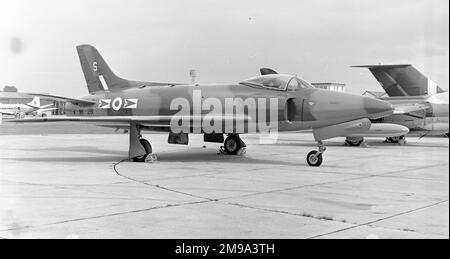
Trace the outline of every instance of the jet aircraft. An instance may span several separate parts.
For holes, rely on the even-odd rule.
[[[173,144],[188,144],[190,134],[203,134],[205,142],[223,143],[225,154],[234,155],[241,153],[247,147],[240,135],[248,133],[271,133],[312,129],[314,137],[318,144],[318,150],[311,151],[307,156],[307,163],[311,166],[320,166],[323,161],[323,155],[326,149],[323,141],[335,137],[343,137],[353,134],[366,134],[371,131],[371,121],[394,114],[394,107],[390,103],[377,99],[317,89],[305,80],[292,75],[268,73],[267,69],[261,69],[262,75],[250,78],[237,83],[223,84],[189,84],[146,82],[126,80],[115,75],[97,50],[92,45],[79,45],[77,49],[87,85],[89,95],[79,98],[52,97],[66,100],[66,117],[34,118],[16,121],[19,122],[70,121],[99,123],[109,127],[129,129],[129,146],[128,155],[129,159],[138,162],[145,162],[153,153],[152,146],[148,140],[142,138],[141,132],[146,130],[168,132],[168,143]],[[393,133],[404,133],[407,128],[397,125],[388,125]]]
[[[354,66],[358,68],[368,68],[373,75],[384,89],[389,97],[379,98],[381,100],[387,101],[393,104],[395,108],[395,114],[371,121],[375,124],[378,123],[387,123],[401,125],[409,128],[411,133],[422,136],[429,135],[449,135],[449,93],[441,88],[434,82],[411,65],[409,64],[399,65],[376,65]],[[393,143],[405,143],[405,135],[399,136],[389,136],[386,141]],[[363,141],[364,136],[347,138],[346,142],[351,145],[360,145]]]

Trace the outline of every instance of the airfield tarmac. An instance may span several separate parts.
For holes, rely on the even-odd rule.
[[[158,156],[158,162],[153,164],[122,162],[127,155],[128,135],[115,133],[107,128],[104,132],[86,129],[79,135],[61,134],[73,130],[74,125],[68,124],[49,134],[43,134],[37,126],[18,136],[7,130],[12,126],[0,126],[0,238],[268,238],[449,238],[449,140],[445,138],[424,138],[410,137],[406,146],[382,143],[382,139],[369,139],[366,148],[345,147],[341,138],[325,142],[328,147],[322,168],[310,168],[305,161],[306,154],[316,148],[311,134],[280,134],[277,144],[260,144],[258,135],[246,135],[242,137],[248,146],[246,156],[227,156],[218,154],[219,144],[202,143],[201,136],[191,136],[190,146],[167,145],[167,134],[146,134]]]

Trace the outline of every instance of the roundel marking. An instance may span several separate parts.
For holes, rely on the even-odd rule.
[[[123,102],[122,98],[120,97],[118,97],[114,99],[112,103],[112,106],[113,110],[118,111],[121,109]]]

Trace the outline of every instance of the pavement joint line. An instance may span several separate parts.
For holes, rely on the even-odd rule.
[[[374,225],[367,225],[368,227],[375,228],[379,228],[393,230],[410,233],[414,233],[424,235],[432,235],[436,236],[445,237],[448,239],[449,236],[444,234],[438,233],[429,233],[421,232],[413,230],[407,230],[403,229],[393,228],[382,227]]]
[[[437,167],[448,164],[442,164],[427,166],[420,167],[410,168],[388,172],[380,174],[376,174],[362,175],[360,177],[356,177],[352,178],[326,182],[314,184],[307,185],[303,185],[267,191],[234,196],[218,198],[219,199],[213,199],[205,197],[202,197],[187,193],[174,190],[158,185],[154,185],[143,181],[139,181],[122,175],[119,173],[116,166],[127,160],[122,160],[114,165],[114,169],[115,173],[129,180],[158,188],[177,193],[197,198],[200,198],[211,201],[221,201],[231,199],[239,198],[248,197],[266,194],[278,192],[282,192],[301,189],[338,183],[343,183],[356,180],[366,179],[374,177],[385,177],[383,176],[414,170],[426,169],[428,168]]]
[[[174,204],[169,204],[162,206],[157,206],[149,208],[122,212],[113,213],[109,214],[94,216],[79,218],[60,221],[37,225],[18,227],[6,229],[0,229],[0,232],[14,231],[17,230],[30,229],[48,226],[58,225],[68,223],[84,221],[97,219],[109,217],[120,216],[130,214],[146,212],[161,209],[178,207],[192,205],[201,204],[206,203],[211,201],[196,201],[194,202]]]
[[[210,202],[217,201],[217,200],[206,197],[199,196],[192,194],[187,193],[171,189],[163,186],[151,184],[144,181],[140,181],[127,176],[122,175],[117,169],[117,166],[122,163],[128,160],[128,159],[117,162],[113,166],[113,171],[118,175],[121,177],[122,177],[131,181],[137,182],[142,184],[150,186],[167,191],[183,195],[201,199],[205,200]]]
[[[257,210],[275,213],[288,215],[301,217],[322,221],[333,222],[345,224],[350,225],[356,225],[355,223],[347,222],[342,221],[344,220],[340,220],[330,219],[331,220],[320,219],[320,217],[325,217],[323,216],[307,216],[304,214],[295,213],[287,211],[276,210],[264,208],[260,208],[252,206],[242,204],[238,203],[226,203],[226,204],[243,208],[247,208]]]
[[[364,223],[349,227],[334,231],[323,234],[318,235],[307,238],[308,239],[315,239],[320,237],[324,237],[330,235],[338,233],[357,228],[364,226],[370,226],[373,224],[390,219],[408,214],[425,209],[449,202],[448,198],[447,200],[442,201],[425,206],[424,206],[410,210],[399,213],[394,214],[390,216],[381,218],[379,219]]]
[[[436,165],[432,166],[426,166],[415,168],[411,168],[393,171],[380,174],[372,174],[364,176],[350,178],[326,182],[319,183],[315,184],[303,185],[281,189],[272,190],[250,194],[243,195],[237,196],[232,196],[219,199],[221,200],[239,198],[254,196],[272,193],[288,191],[301,189],[332,184],[349,182],[352,181],[372,178],[375,177],[379,177],[392,174],[418,169],[428,169],[428,168],[440,166],[441,165]]]
[[[39,199],[56,199],[77,200],[93,199],[98,200],[116,200],[137,201],[146,201],[167,202],[188,202],[190,201],[176,200],[161,199],[143,198],[138,198],[130,197],[132,198],[124,197],[105,197],[87,196],[81,197],[79,196],[75,197],[59,196],[59,197],[54,195],[52,196],[37,196],[15,195],[17,196],[11,195],[2,195],[3,198],[18,198]]]
[[[356,227],[360,227],[362,225],[356,223],[348,222],[344,220],[340,220],[332,219],[328,220],[320,219],[321,216],[307,216],[303,214],[295,213],[287,211],[275,210],[264,208],[260,208],[252,206],[242,204],[238,203],[227,203],[225,204],[236,206],[238,207],[251,209],[263,211],[276,213],[288,215],[301,217],[322,221],[333,222],[350,225],[354,225],[353,226],[345,229],[352,229]],[[411,231],[411,232],[419,234],[428,235],[435,235],[445,237],[449,237],[444,234],[436,233],[426,233],[415,231]],[[386,229],[395,230],[405,232],[409,232],[403,229],[389,228],[382,227],[380,228]],[[381,221],[383,220],[379,220],[379,221],[372,223],[371,223],[366,226],[373,228],[379,228],[378,226],[371,225],[373,224]],[[445,203],[444,201],[440,204]]]

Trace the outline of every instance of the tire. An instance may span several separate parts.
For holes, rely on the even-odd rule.
[[[360,145],[364,142],[364,138],[346,138],[345,142],[350,146],[356,147],[358,146],[362,146]]]
[[[145,139],[140,139],[139,141],[141,145],[142,145],[144,149],[146,154],[148,154],[152,153],[152,147],[149,141]]]
[[[387,138],[388,142],[393,143],[398,143],[398,139],[395,137],[389,137]]]
[[[390,137],[386,139],[391,143],[398,144],[399,144],[407,142],[405,140],[405,136],[401,136],[399,137]]]
[[[145,162],[146,159],[149,154],[146,154],[142,156],[135,157],[132,159],[134,163],[135,162]]]
[[[320,152],[316,151],[311,151],[307,156],[307,162],[309,166],[314,167],[318,167],[322,165],[323,159],[322,154],[316,155]]]
[[[236,155],[241,148],[241,146],[240,142],[238,138],[234,136],[228,136],[224,143],[224,148],[226,153],[232,155]]]

